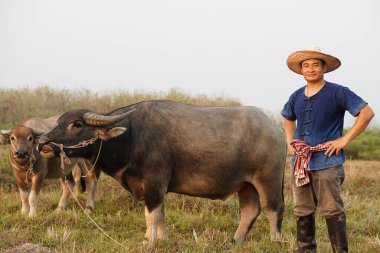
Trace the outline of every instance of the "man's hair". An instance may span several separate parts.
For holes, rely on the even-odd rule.
[[[323,59],[315,58],[318,60],[322,63],[322,67],[324,65],[326,65],[326,63]],[[307,59],[305,60],[301,62],[300,61],[300,65],[302,68],[302,63],[307,60],[309,59]]]

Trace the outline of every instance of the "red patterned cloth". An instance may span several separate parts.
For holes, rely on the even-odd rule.
[[[324,143],[316,145],[318,146],[310,147],[305,141],[296,139],[291,142],[290,144],[296,154],[296,156],[293,167],[293,172],[295,179],[295,183],[297,187],[310,183],[309,172],[309,163],[313,152],[317,152],[326,150],[331,145]]]

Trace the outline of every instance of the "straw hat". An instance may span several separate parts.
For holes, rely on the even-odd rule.
[[[306,60],[311,59],[319,59],[323,60],[326,64],[327,65],[327,69],[324,73],[330,72],[338,68],[341,64],[340,60],[337,58],[327,54],[322,53],[319,47],[313,46],[312,47],[308,47],[304,49],[301,51],[297,51],[291,54],[287,59],[287,64],[289,68],[289,69],[298,74],[302,74],[301,71],[301,63]]]

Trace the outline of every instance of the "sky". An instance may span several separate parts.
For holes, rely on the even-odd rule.
[[[0,88],[35,87],[45,85],[62,89],[90,89],[98,92],[114,90],[137,91],[168,91],[173,87],[190,94],[203,94],[211,97],[220,95],[238,100],[244,105],[255,106],[278,115],[292,92],[306,83],[303,77],[292,72],[286,67],[286,58],[293,52],[312,45],[319,46],[324,53],[330,54],[340,59],[343,65],[335,71],[325,75],[325,79],[348,87],[367,101],[377,115],[371,125],[380,125],[380,77],[379,73],[380,45],[380,0],[322,0],[318,1],[290,0],[245,1],[201,0],[182,1],[178,0],[64,0],[0,0]],[[355,121],[353,117],[347,116],[345,126],[349,126]]]

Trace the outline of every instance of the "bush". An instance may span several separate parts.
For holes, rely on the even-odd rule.
[[[368,129],[355,138],[345,149],[348,159],[374,160],[380,160],[380,129]],[[347,130],[344,131],[347,132]]]

